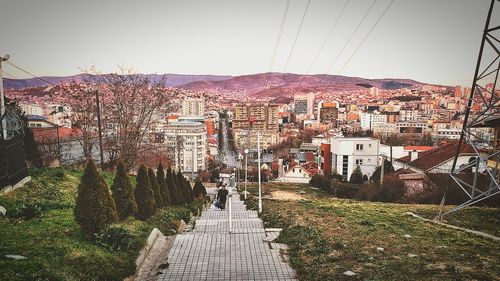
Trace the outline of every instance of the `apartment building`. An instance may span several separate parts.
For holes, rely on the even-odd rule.
[[[165,128],[165,135],[166,143],[169,148],[169,155],[174,160],[176,168],[180,168],[182,172],[196,172],[206,169],[206,164],[207,140],[205,127],[203,123],[187,121],[169,123]]]
[[[359,166],[363,174],[371,178],[371,176],[379,164],[379,158],[380,150],[379,152],[380,141],[376,139],[367,137],[359,138],[340,138],[336,137],[332,138],[330,147],[332,166],[331,164],[332,170],[340,175],[345,179],[348,180],[356,167]]]
[[[205,110],[205,100],[201,98],[186,98],[183,100],[182,107],[182,115],[187,116],[204,116]]]

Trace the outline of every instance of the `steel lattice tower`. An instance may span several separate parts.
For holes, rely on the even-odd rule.
[[[500,149],[500,92],[497,88],[498,77],[500,66],[500,26],[491,24],[490,19],[499,19],[500,15],[494,15],[494,7],[500,0],[492,0],[490,6],[482,38],[476,67],[470,95],[468,98],[464,121],[456,153],[450,174],[450,180],[448,188],[443,197],[438,217],[454,212],[500,193],[500,177],[499,173]],[[467,201],[443,213],[443,208],[447,195],[452,184],[456,184],[468,197]],[[472,148],[474,154],[467,163],[458,163],[461,152],[465,147]],[[493,56],[491,60],[483,58],[484,53]],[[473,175],[467,179],[462,176],[468,172]],[[490,138],[493,133],[494,137]]]

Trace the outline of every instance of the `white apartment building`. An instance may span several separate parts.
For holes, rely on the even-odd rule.
[[[314,117],[313,116],[314,102],[315,97],[314,93],[309,93],[307,94],[295,94],[294,97],[294,110],[295,114],[303,116],[306,115],[310,118]]]
[[[38,115],[43,116],[45,112],[43,108],[36,104],[19,104],[19,107],[24,111],[26,115]]]
[[[379,158],[380,150],[379,152],[380,141],[376,139],[367,137],[359,138],[340,138],[336,137],[331,139],[332,169],[345,179],[349,180],[352,173],[358,165],[361,169],[363,175],[371,176],[379,164]]]
[[[435,135],[435,138],[438,139],[445,139],[458,140],[460,137],[462,129],[454,128],[447,129],[449,128],[446,128],[442,129],[438,129]]]
[[[182,115],[187,116],[204,116],[205,110],[205,100],[201,98],[187,98],[183,100],[182,109]]]
[[[205,127],[202,123],[186,121],[172,123],[166,126],[164,131],[165,135],[166,143],[169,149],[170,157],[174,160],[176,168],[180,168],[182,172],[196,172],[206,169],[206,164],[207,140]]]
[[[399,111],[400,117],[400,121],[418,121],[419,119],[419,114],[417,110],[409,109],[402,109]]]
[[[365,130],[372,130],[380,124],[384,124],[387,123],[387,116],[376,111],[372,113],[361,113],[360,119],[361,121],[361,127]]]

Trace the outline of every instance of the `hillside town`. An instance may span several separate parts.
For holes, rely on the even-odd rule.
[[[163,88],[169,98],[168,103],[155,108],[141,145],[148,147],[143,157],[151,167],[162,161],[167,161],[188,176],[209,175],[216,169],[222,171],[229,156],[239,170],[250,170],[250,181],[255,180],[258,138],[260,142],[261,164],[266,180],[295,183],[308,183],[314,175],[328,176],[337,175],[344,181],[349,181],[358,166],[365,181],[370,181],[375,171],[386,161],[390,161],[391,169],[407,187],[422,189],[429,182],[426,173],[445,173],[450,170],[462,128],[466,102],[471,93],[470,88],[425,85],[390,90],[373,87],[348,91],[300,92],[290,95],[289,102],[274,102],[268,98],[260,99],[255,95],[244,95],[245,101],[234,98],[237,94],[231,95],[178,88]],[[52,165],[75,163],[85,160],[84,149],[80,146],[83,133],[71,106],[70,97],[66,94],[74,84],[65,83],[61,85],[7,90],[7,96],[18,103],[26,115],[28,123],[43,151],[44,165]],[[485,150],[491,149],[489,140],[499,139],[498,131],[488,128],[476,128],[477,144]],[[103,123],[101,129],[105,140],[113,138],[113,122]],[[472,148],[465,147],[457,164],[464,165],[468,163],[473,154]],[[97,127],[91,127],[93,153],[98,156]],[[108,152],[104,146],[104,161],[113,160]],[[476,113],[482,109],[479,102],[471,110]],[[244,165],[244,157],[250,157],[250,164]],[[54,151],[54,142],[59,144],[59,151]],[[493,84],[487,84],[485,89],[491,91]],[[105,99],[102,107],[107,108]]]

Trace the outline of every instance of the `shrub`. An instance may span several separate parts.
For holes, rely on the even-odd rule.
[[[94,233],[96,243],[110,250],[116,250],[114,251],[123,250],[129,250],[134,248],[134,237],[126,227],[119,225],[112,225],[102,230],[100,233]]]
[[[160,192],[160,188],[156,178],[156,176],[154,172],[150,167],[148,170],[148,175],[151,188],[153,191],[156,204],[156,208],[163,208],[164,206],[163,198]]]
[[[395,177],[386,177],[384,183],[382,186],[374,184],[363,185],[359,190],[356,195],[356,199],[361,200],[373,201],[382,202],[391,202],[395,203],[398,202],[402,202],[405,195],[406,190],[403,182]]]
[[[7,211],[7,216],[13,218],[21,218],[27,220],[38,217],[40,217],[42,213],[42,209],[40,205],[34,204],[28,204],[20,203],[11,211]]]
[[[162,197],[164,206],[170,205],[170,197],[164,170],[162,163],[160,162],[157,169],[157,173],[156,176],[158,184],[160,189],[160,193]]]
[[[381,170],[381,166],[378,166],[371,176],[371,180],[378,183],[379,181],[380,183]],[[389,160],[385,160],[384,163],[384,174],[386,174],[390,173],[394,171],[394,167],[393,166]]]
[[[166,180],[169,193],[170,200],[172,205],[177,205],[181,203],[181,200],[179,190],[177,187],[177,178],[175,174],[170,167],[167,170]]]
[[[137,178],[137,184],[135,190],[135,196],[138,210],[137,214],[137,218],[141,220],[145,220],[154,214],[156,209],[156,204],[153,190],[151,188],[147,171],[147,168],[143,165],[141,165],[138,171]]]
[[[114,201],[105,182],[98,172],[93,161],[88,160],[78,188],[78,193],[74,210],[75,221],[79,224],[82,230],[87,237],[92,237],[92,234],[100,231],[107,225],[111,223],[116,222],[118,218]]]
[[[137,205],[135,200],[134,189],[132,185],[126,169],[124,161],[119,160],[117,164],[116,172],[111,189],[112,191],[113,198],[115,202],[119,220],[125,220],[129,216],[134,215],[137,211]]]
[[[193,191],[193,195],[195,198],[196,199],[204,199],[207,194],[206,189],[204,186],[201,182],[202,181],[197,180],[194,186]]]
[[[182,174],[180,170],[176,173],[177,185],[179,191],[180,197],[180,203],[182,204],[189,203],[189,199],[188,198],[189,196],[186,191],[185,178]]]
[[[332,193],[338,198],[342,198],[351,199],[355,198],[356,194],[358,193],[359,187],[350,183],[334,182],[332,186]]]
[[[363,175],[361,170],[359,166],[357,166],[352,173],[350,178],[349,182],[355,184],[362,184],[363,182]]]
[[[317,188],[318,188],[327,192],[331,193],[331,183],[330,179],[324,176],[318,174],[314,174],[310,181],[310,184]]]

